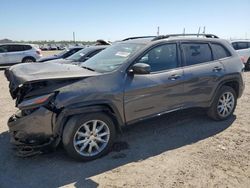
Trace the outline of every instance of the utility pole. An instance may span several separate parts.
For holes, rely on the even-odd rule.
[[[157,30],[157,36],[161,35],[160,34],[160,27],[158,25]]]
[[[76,42],[75,39],[75,32],[73,32],[73,38],[74,44]]]
[[[183,35],[185,35],[185,26],[183,29]]]

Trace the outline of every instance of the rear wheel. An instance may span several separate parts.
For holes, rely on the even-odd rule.
[[[235,109],[237,102],[237,98],[236,93],[234,89],[228,86],[222,86],[219,91],[215,97],[213,102],[211,106],[208,110],[208,116],[213,119],[216,120],[224,120],[230,117],[233,113]]]
[[[23,59],[22,62],[23,63],[27,63],[33,62],[37,61],[33,58],[31,57],[27,57]]]
[[[245,65],[245,69],[247,70],[250,70],[250,57]]]
[[[78,116],[71,118],[64,129],[63,134],[63,143],[64,147],[69,155],[77,160],[86,161],[92,160],[100,157],[108,153],[113,143],[115,136],[115,128],[113,122],[109,116],[103,113],[96,113],[94,114],[87,114],[82,117]]]

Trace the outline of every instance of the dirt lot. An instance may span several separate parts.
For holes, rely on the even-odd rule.
[[[215,122],[207,118],[203,111],[195,109],[172,113],[163,117],[144,122],[128,127],[123,134],[118,137],[119,142],[116,145],[120,151],[117,150],[102,158],[91,162],[83,163],[76,162],[67,157],[63,149],[59,148],[56,152],[24,159],[14,156],[9,141],[9,135],[6,123],[9,116],[15,112],[14,103],[11,99],[8,90],[7,82],[3,75],[3,71],[0,71],[0,88],[1,92],[0,99],[0,144],[0,187],[59,187],[59,186],[88,188],[89,187],[184,187],[250,187],[250,76],[250,72],[246,72],[246,88],[243,97],[238,101],[238,105],[234,116],[229,120],[222,122]]]
[[[46,51],[41,51],[42,55],[45,57],[51,55],[57,54],[61,52],[61,50],[50,50]]]

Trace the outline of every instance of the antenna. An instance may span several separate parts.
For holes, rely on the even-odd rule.
[[[198,30],[197,37],[198,37],[200,33],[200,28],[201,30],[200,26]]]
[[[205,34],[206,28],[206,26],[204,26],[203,29],[203,34]]]
[[[73,32],[73,38],[74,44],[76,42],[75,39],[75,32]]]
[[[160,34],[160,27],[158,25],[157,30],[157,36],[161,35]]]

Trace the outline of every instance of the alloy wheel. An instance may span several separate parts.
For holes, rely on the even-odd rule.
[[[228,117],[226,116],[230,115],[234,108],[235,102],[234,95],[230,92],[227,92],[223,93],[219,99],[217,106],[217,111],[219,115],[223,117]]]
[[[94,156],[100,153],[100,152],[104,150],[108,143],[110,136],[110,131],[108,125],[104,122],[100,120],[91,120],[87,122],[86,122],[79,127],[74,136],[73,143],[75,149],[80,155],[85,156]]]

